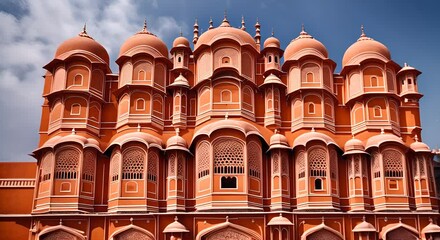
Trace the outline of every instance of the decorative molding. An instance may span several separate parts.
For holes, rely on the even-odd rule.
[[[34,178],[25,178],[21,179],[15,178],[3,178],[1,179],[0,180],[0,188],[34,188],[36,182]]]

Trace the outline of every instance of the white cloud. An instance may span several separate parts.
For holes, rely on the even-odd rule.
[[[111,57],[111,61],[116,60],[120,45],[129,37],[142,28],[143,20],[146,17],[156,24],[150,29],[166,42],[171,42],[173,38],[177,36],[181,28],[186,31],[186,25],[176,21],[172,16],[160,16],[158,12],[152,12],[147,16],[143,8],[130,0],[102,0],[98,1],[78,0],[49,1],[45,0],[28,0],[15,3],[27,10],[18,17],[0,10],[0,28],[2,33],[0,37],[0,142],[0,161],[24,161],[31,160],[28,154],[38,146],[38,131],[41,112],[43,80],[44,70],[41,68],[51,60],[58,45],[63,41],[74,36],[79,33],[83,24],[87,22],[89,34],[106,47]],[[147,3],[152,7],[151,11],[158,8],[158,1],[151,0]],[[117,69],[113,62],[112,69]]]

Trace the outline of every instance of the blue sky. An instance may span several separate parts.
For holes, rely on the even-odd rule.
[[[192,27],[195,17],[199,19],[200,28],[204,30],[208,29],[208,21],[211,16],[216,26],[221,22],[225,9],[232,26],[240,26],[241,16],[245,16],[247,31],[253,36],[255,32],[254,26],[257,16],[260,21],[263,41],[270,36],[273,27],[276,37],[280,39],[283,48],[298,35],[303,22],[307,31],[326,46],[332,59],[338,64],[336,72],[340,71],[341,60],[345,50],[360,36],[360,25],[364,24],[367,35],[383,43],[390,49],[393,60],[401,65],[406,62],[423,72],[418,81],[419,91],[425,95],[421,101],[422,134],[423,140],[432,148],[440,148],[440,78],[438,72],[440,68],[440,5],[434,1],[371,0],[367,1],[355,0],[331,1],[327,0],[277,1],[272,0],[220,1],[197,0],[193,1],[173,0],[99,0],[95,1],[83,0],[1,0],[0,6],[0,161],[28,161],[33,159],[26,155],[38,146],[38,131],[41,112],[43,79],[41,77],[44,73],[43,66],[50,61],[58,45],[64,40],[74,36],[80,32],[83,24],[87,22],[89,34],[106,47],[113,62],[120,46],[126,39],[142,28],[144,17],[148,20],[150,30],[162,38],[169,47],[181,28],[185,36],[192,40]],[[117,71],[116,65],[112,63],[113,72]]]

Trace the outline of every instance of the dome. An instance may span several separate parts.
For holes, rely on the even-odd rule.
[[[181,72],[180,75],[174,80],[175,81],[168,86],[171,87],[181,87],[188,88],[190,87],[188,81],[182,74]]]
[[[220,39],[231,39],[237,41],[241,45],[248,45],[257,50],[257,46],[252,36],[244,30],[232,27],[229,23],[229,21],[225,18],[220,26],[216,28],[211,29],[203,33],[199,38],[196,43],[194,47],[194,52],[203,45],[210,45],[216,41]]]
[[[354,154],[361,153],[366,154],[364,145],[362,141],[353,137],[352,139],[348,140],[345,144],[344,148],[345,152],[344,155],[350,154]]]
[[[166,145],[167,149],[172,148],[178,147],[181,148],[187,149],[187,144],[185,140],[181,136],[175,135],[177,136],[173,136],[168,139]]]
[[[285,217],[282,216],[280,212],[280,215],[271,219],[267,224],[269,226],[292,226],[293,224],[290,220]]]
[[[127,54],[130,50],[134,51],[135,49],[140,47],[143,46],[154,49],[152,50],[156,52],[157,52],[160,57],[163,57],[168,58],[168,49],[165,43],[155,35],[148,31],[147,30],[146,24],[144,24],[144,26],[143,30],[137,33],[131,37],[126,40],[123,44],[120,49],[119,56],[120,57]],[[133,55],[138,52],[134,53],[132,51],[129,55]]]
[[[173,48],[178,47],[190,47],[190,43],[189,43],[188,39],[182,36],[180,36],[176,38],[173,42]]]
[[[328,58],[328,53],[326,47],[322,43],[315,39],[310,35],[303,29],[298,37],[291,41],[291,42],[286,48],[284,53],[284,57],[285,61],[293,60],[297,60],[302,57],[306,55],[315,55],[321,58]]]
[[[189,232],[183,224],[179,222],[177,217],[175,217],[175,221],[167,225],[164,230],[163,233],[182,233]]]
[[[374,226],[370,223],[366,222],[367,221],[363,220],[364,221],[358,224],[353,228],[352,232],[376,232],[376,230]]]
[[[260,85],[260,87],[268,84],[276,84],[281,85],[285,87],[287,86],[281,81],[281,79],[272,73],[270,75],[265,78],[263,84]]]
[[[431,153],[431,151],[428,145],[422,142],[420,142],[419,143],[418,138],[416,134],[415,142],[410,145],[410,148],[415,152],[424,152]]]
[[[421,74],[421,72],[415,68],[411,66],[410,66],[406,63],[404,63],[404,67],[399,70],[397,74],[399,74],[403,72],[409,71],[413,71],[417,73],[417,75]]]
[[[401,138],[397,137],[396,135],[385,133],[382,130],[381,134],[370,137],[367,141],[365,147],[366,145],[366,149],[370,148],[371,147],[378,147],[382,144],[386,142],[392,142],[397,143],[401,145],[405,146],[405,145]]]
[[[276,38],[273,36],[269,37],[269,38],[265,40],[264,44],[264,48],[270,47],[279,48],[280,48],[280,41]]]
[[[440,226],[437,226],[439,225],[433,223],[431,219],[430,222],[427,226],[422,229],[422,232],[423,234],[440,233]]]
[[[279,148],[286,149],[290,149],[287,138],[283,135],[278,133],[277,132],[276,130],[275,133],[271,136],[270,141],[270,145],[269,150],[274,149],[281,149]]]
[[[359,39],[347,49],[343,56],[342,65],[343,67],[347,65],[357,64],[361,61],[366,58],[378,58],[384,61],[388,61],[392,58],[389,50],[385,45],[366,36],[362,28],[362,33]],[[364,56],[364,58],[360,58],[360,56]]]
[[[87,33],[85,27],[84,27],[83,31],[75,37],[69,39],[60,44],[55,53],[55,59],[62,55],[72,51],[84,51],[89,52],[99,57],[105,62],[109,65],[109,56],[105,48],[91,37]]]
[[[295,139],[292,147],[294,148],[300,145],[305,146],[306,146],[308,142],[315,140],[318,140],[323,142],[327,145],[333,144],[339,148],[340,148],[333,139],[329,136],[323,133],[317,132],[316,132],[313,127],[310,132],[307,132],[302,134],[296,138]]]

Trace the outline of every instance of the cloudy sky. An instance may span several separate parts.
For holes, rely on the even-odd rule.
[[[269,37],[272,28],[284,47],[299,34],[301,23],[304,23],[308,32],[326,45],[332,59],[338,63],[337,73],[340,71],[340,63],[344,52],[359,37],[361,24],[365,25],[367,35],[386,44],[391,51],[393,60],[402,65],[406,62],[422,71],[419,81],[419,90],[425,95],[421,102],[421,109],[423,132],[423,141],[437,149],[440,145],[440,58],[440,8],[436,1],[374,0],[367,1],[355,0],[292,0],[287,1],[271,0],[249,0],[245,1],[231,0],[216,1],[200,0],[93,0],[0,0],[0,161],[33,161],[27,154],[37,147],[41,107],[43,100],[41,96],[43,84],[43,66],[51,60],[57,47],[62,41],[74,36],[80,32],[84,22],[87,22],[88,33],[105,46],[114,62],[120,46],[126,39],[142,28],[143,20],[147,19],[150,31],[162,38],[169,46],[182,29],[184,35],[192,40],[192,27],[195,17],[199,19],[200,28],[204,31],[208,28],[208,21],[211,16],[217,26],[220,22],[226,9],[230,23],[239,27],[242,14],[246,20],[247,31],[253,35],[256,17],[260,19],[263,40]],[[113,72],[117,72],[116,64],[111,65]]]

